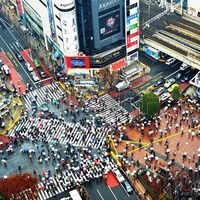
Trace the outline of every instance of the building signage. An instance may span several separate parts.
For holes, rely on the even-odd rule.
[[[103,3],[99,4],[99,10],[104,9],[105,9],[110,6],[120,1],[121,0],[109,0],[111,1],[107,1]]]
[[[127,16],[127,23],[130,23],[130,20],[134,19],[138,17],[138,13],[136,13],[130,16]]]

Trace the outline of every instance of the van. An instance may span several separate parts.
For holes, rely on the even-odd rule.
[[[119,83],[115,86],[117,90],[118,91],[122,91],[126,89],[131,87],[131,83],[128,81],[124,81]]]
[[[1,68],[4,74],[6,75],[10,75],[10,70],[8,66],[6,65],[2,65]]]

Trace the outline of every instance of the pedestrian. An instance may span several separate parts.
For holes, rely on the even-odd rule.
[[[37,174],[34,168],[33,170],[33,174],[36,175],[37,175]]]
[[[177,149],[178,148],[180,143],[179,144],[179,140],[176,144]]]

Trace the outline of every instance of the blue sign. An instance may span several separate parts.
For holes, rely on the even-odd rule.
[[[138,17],[138,13],[135,13],[135,14],[128,16],[127,17],[127,23],[129,24],[131,22],[129,21]]]

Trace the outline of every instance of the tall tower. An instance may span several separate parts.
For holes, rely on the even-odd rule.
[[[78,33],[76,15],[75,7],[75,3],[74,0],[52,0],[52,4],[56,29],[56,39],[60,47],[63,51],[64,55],[70,56],[74,56],[78,55],[79,51]]]
[[[126,50],[127,56],[126,54],[127,61],[127,65],[131,64],[133,62],[138,61],[138,57],[139,39],[139,13],[140,15],[139,6],[139,0],[125,0],[125,22],[126,46]]]

